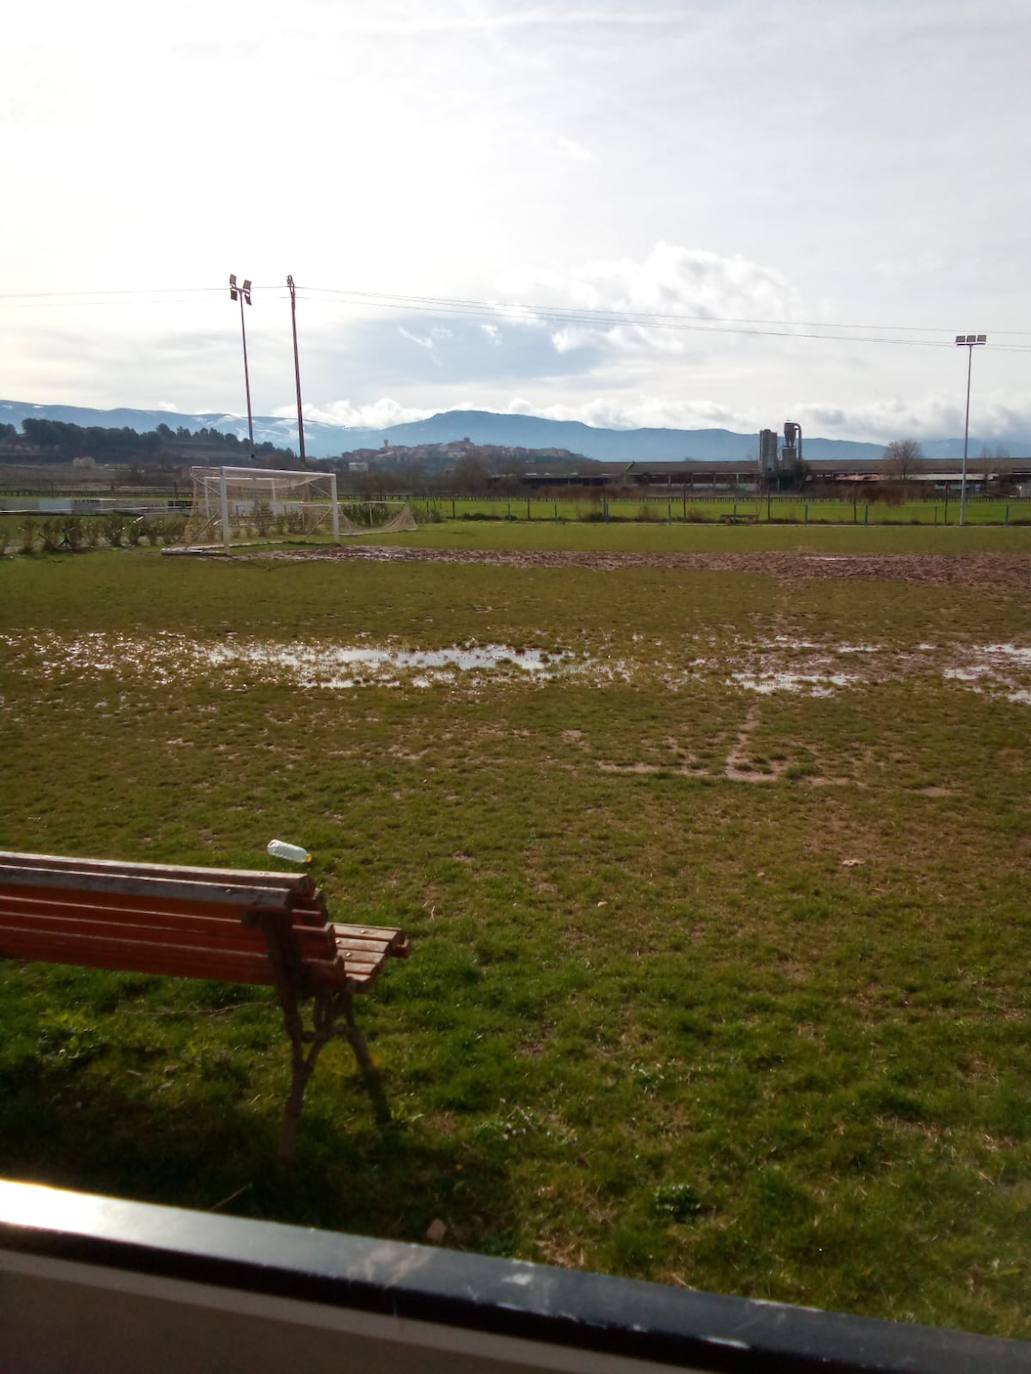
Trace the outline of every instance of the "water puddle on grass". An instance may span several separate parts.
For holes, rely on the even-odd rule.
[[[574,665],[566,654],[534,649],[519,649],[503,644],[469,644],[432,650],[365,646],[340,646],[312,643],[281,645],[264,642],[228,642],[203,648],[202,652],[208,663],[216,667],[242,667],[293,680],[298,685],[331,688],[350,688],[408,677],[415,687],[429,687],[436,681],[454,680],[463,674],[521,674],[544,680],[565,672],[585,670],[584,662]]]
[[[724,658],[725,667],[732,668],[727,683],[757,694],[789,693],[814,697],[829,697],[842,690],[862,688],[916,676],[935,676],[970,690],[1004,697],[1014,703],[1027,704],[1031,698],[1031,648],[1013,643],[936,645],[921,641],[912,649],[861,642],[817,641],[780,634],[764,640],[737,642]]]
[[[756,673],[734,672],[730,679],[737,685],[750,691],[765,695],[783,691],[809,695],[815,697],[828,697],[833,695],[833,689],[851,686],[859,680],[844,674],[836,673],[822,675],[818,673],[801,673],[768,670]]]
[[[281,683],[304,688],[350,689],[365,686],[398,686],[404,683],[418,688],[488,678],[544,682],[562,675],[605,676],[612,667],[561,651],[472,642],[435,649],[410,648],[399,645],[340,645],[313,641],[278,642],[228,637],[220,641],[203,641],[165,631],[149,638],[96,633],[67,638],[52,634],[0,637],[0,642],[29,651],[35,673],[45,678],[64,673],[142,677],[158,685],[216,677],[235,687],[256,681]]]
[[[931,679],[1021,705],[1031,704],[1031,647],[1014,643],[890,645],[777,635],[760,639],[698,637],[676,643],[634,637],[630,654],[623,656],[602,638],[588,652],[472,640],[433,649],[413,646],[399,639],[342,644],[321,640],[278,641],[230,634],[203,639],[167,631],[149,635],[90,632],[74,635],[32,631],[0,636],[6,662],[44,680],[72,676],[143,681],[158,686],[207,681],[240,690],[257,683],[340,690],[377,686],[423,690],[438,686],[475,692],[507,684],[537,685],[561,679],[601,688],[625,684],[660,685],[675,692],[705,692],[718,682],[737,691],[767,696],[780,693],[819,699],[916,677]]]

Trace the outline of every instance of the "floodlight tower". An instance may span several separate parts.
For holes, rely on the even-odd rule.
[[[230,297],[233,302],[239,300],[247,408],[249,439],[252,461],[254,457],[254,438],[247,349],[244,310],[244,304],[251,306],[251,281],[247,278],[238,287],[236,274],[229,274]]]
[[[965,518],[970,403],[971,385],[972,356],[973,346],[982,346],[986,344],[986,334],[963,334],[955,336],[956,347],[968,347],[968,372],[966,396],[963,460],[961,482],[961,495],[959,525],[964,526]]]
[[[290,299],[294,360],[300,461],[305,464],[305,447],[299,364],[296,318],[296,288],[292,275],[288,274],[287,283]]]

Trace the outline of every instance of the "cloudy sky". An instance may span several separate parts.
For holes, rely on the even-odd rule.
[[[375,424],[468,405],[610,424],[721,425],[745,430],[798,418],[812,435],[883,439],[961,434],[966,357],[950,342],[957,331],[988,331],[991,344],[976,356],[972,431],[1001,440],[1031,430],[1031,348],[1028,148],[1031,5],[1021,0],[638,0],[248,0],[182,0],[174,6],[42,0],[8,14],[0,105],[6,188],[0,292],[0,394],[19,401],[237,411],[244,409],[238,321],[223,285],[231,270],[258,283],[248,321],[255,412],[289,412],[294,397],[285,273],[297,278],[306,408],[316,418]]]

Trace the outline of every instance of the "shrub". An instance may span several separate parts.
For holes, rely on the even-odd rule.
[[[82,522],[80,518],[70,515],[59,520],[59,547],[71,552],[78,552],[82,547],[83,541]]]
[[[61,537],[61,526],[59,521],[55,519],[48,519],[41,522],[39,527],[42,551],[47,553],[56,551],[59,545]]]
[[[103,518],[102,526],[103,535],[110,547],[116,548],[121,546],[126,527],[126,518],[119,514],[111,514]]]

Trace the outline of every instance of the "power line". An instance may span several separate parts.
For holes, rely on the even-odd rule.
[[[663,324],[636,319],[629,315],[609,318],[573,313],[555,313],[547,309],[495,306],[485,302],[480,306],[450,305],[436,302],[420,304],[417,297],[400,300],[371,298],[371,293],[365,293],[360,300],[349,299],[342,291],[334,302],[341,306],[359,308],[363,306],[427,313],[438,316],[452,315],[497,321],[505,309],[518,308],[527,312],[523,322],[529,324],[537,322],[565,325],[578,325],[590,328],[629,326],[692,333],[700,335],[725,334],[839,342],[872,343],[899,346],[918,346],[940,349],[950,349],[954,344],[942,340],[891,338],[881,336],[836,334],[791,329],[745,328],[739,325],[670,323]],[[307,300],[318,302],[319,296],[306,296]]]
[[[518,302],[367,291],[355,288],[307,286],[298,289],[312,294],[301,299],[353,308],[389,309],[502,321],[614,329],[621,327],[695,333],[802,339],[812,341],[862,343],[939,348],[954,347],[952,340],[898,337],[889,335],[944,333],[953,335],[955,331],[926,326],[878,325],[699,315],[682,312],[639,311],[532,304]],[[15,308],[53,308],[72,303],[90,306],[154,304],[187,304],[193,296],[221,292],[221,286],[115,288],[86,291],[0,292],[0,300]],[[1031,344],[993,344],[995,351],[1029,352]],[[1031,338],[1031,331],[992,329],[992,334],[1015,338]],[[281,286],[269,283],[253,289],[264,292],[281,291]],[[882,331],[858,334],[835,332],[844,330]]]
[[[697,323],[763,325],[793,325],[800,328],[878,330],[893,332],[954,334],[954,328],[908,325],[867,324],[805,320],[789,321],[778,319],[701,315],[682,312],[664,312],[541,305],[513,302],[364,291],[357,289],[308,286],[304,288],[318,293],[364,299],[379,303],[388,301],[486,309],[496,314],[510,309],[541,316],[567,315],[578,319],[584,317],[618,321],[688,321]],[[1031,331],[1009,330],[991,330],[993,334],[1015,335],[1031,337]]]

